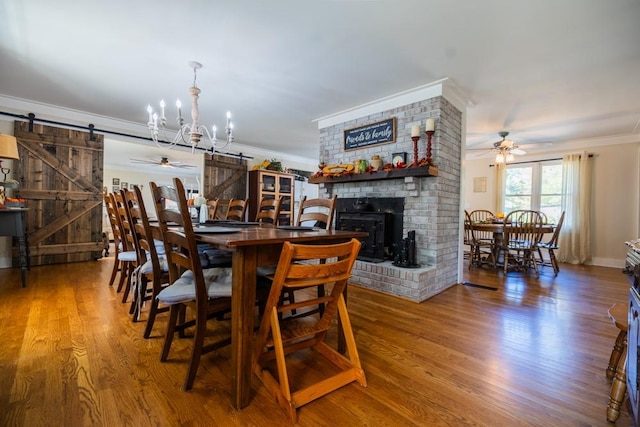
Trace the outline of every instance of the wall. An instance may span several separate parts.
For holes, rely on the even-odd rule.
[[[626,254],[626,247],[623,242],[640,237],[639,221],[640,167],[640,139],[638,142],[593,146],[581,146],[571,150],[549,151],[543,155],[518,156],[517,161],[539,160],[562,157],[564,154],[579,153],[584,150],[594,155],[593,211],[592,220],[592,245],[593,265],[616,267],[623,267]],[[493,157],[468,160],[464,161],[465,175],[465,198],[464,208],[468,210],[479,209],[494,210],[494,178]],[[487,177],[487,193],[473,193],[473,177]]]

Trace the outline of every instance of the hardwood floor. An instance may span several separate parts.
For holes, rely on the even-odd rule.
[[[506,281],[502,273],[486,270],[465,271],[465,281],[486,287],[457,285],[421,304],[418,304],[351,286],[349,293],[349,308],[368,388],[352,384],[299,409],[300,426],[588,426],[605,426],[610,385],[604,373],[618,331],[606,317],[609,305],[627,300],[628,282],[619,269],[561,265],[560,275],[555,279],[550,268],[544,269],[539,279],[512,272]],[[229,348],[204,356],[192,391],[181,391],[190,349],[189,340],[175,340],[167,363],[160,363],[159,357],[165,323],[162,314],[151,339],[143,339],[144,322],[133,323],[114,288],[107,287],[112,257],[98,261],[32,268],[26,289],[21,288],[19,269],[0,269],[0,426],[236,425],[241,426],[288,425],[286,415],[254,378],[252,404],[238,412],[230,404]],[[625,406],[617,425],[632,425]]]

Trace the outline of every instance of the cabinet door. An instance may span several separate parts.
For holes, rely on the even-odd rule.
[[[290,176],[278,176],[278,188],[279,196],[283,197],[281,208],[280,217],[278,223],[280,225],[289,225],[293,224],[293,178]]]

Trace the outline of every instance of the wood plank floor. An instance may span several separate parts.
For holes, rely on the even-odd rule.
[[[369,387],[363,388],[354,383],[299,409],[300,426],[605,426],[610,385],[604,373],[617,331],[607,318],[607,308],[613,303],[627,300],[628,282],[619,269],[562,265],[557,278],[546,268],[539,279],[512,272],[506,280],[502,274],[487,270],[465,270],[465,281],[489,288],[457,285],[423,303],[418,304],[351,286],[349,293],[349,309]],[[121,426],[228,425],[245,426],[288,425],[287,417],[254,378],[251,406],[239,411],[230,406],[230,354],[227,348],[204,357],[192,391],[181,391],[189,352],[189,340],[176,340],[167,363],[159,362],[164,320],[158,321],[152,339],[142,339],[144,322],[133,323],[119,294],[107,285],[113,258],[98,261],[32,268],[26,290],[20,287],[19,269],[0,269],[0,426]],[[631,425],[625,406],[617,426]]]

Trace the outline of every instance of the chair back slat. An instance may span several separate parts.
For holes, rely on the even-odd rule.
[[[335,214],[337,195],[335,195],[330,199],[317,198],[315,199],[307,199],[305,195],[301,201],[299,206],[299,210],[295,226],[301,226],[303,223],[312,221],[314,226],[318,226],[330,230],[333,228],[333,219]]]

